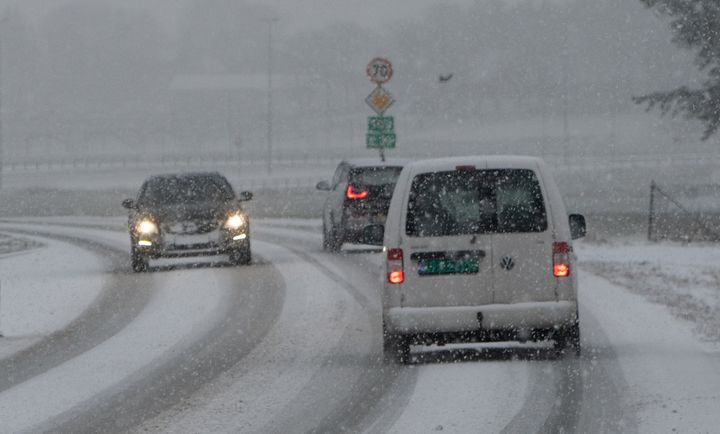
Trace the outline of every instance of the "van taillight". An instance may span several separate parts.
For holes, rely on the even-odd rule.
[[[403,250],[398,248],[388,249],[388,261],[395,260],[402,260],[403,258]]]
[[[556,277],[568,277],[570,274],[570,253],[572,249],[567,242],[553,242],[553,275]]]
[[[404,272],[402,271],[391,271],[388,275],[388,279],[390,283],[395,284],[399,284],[403,283],[404,279]]]
[[[403,250],[398,248],[388,249],[387,258],[387,263],[388,281],[392,284],[401,284],[404,282],[403,259]]]
[[[368,196],[369,192],[366,190],[354,190],[352,185],[348,185],[346,192],[346,197],[349,199],[362,199]]]

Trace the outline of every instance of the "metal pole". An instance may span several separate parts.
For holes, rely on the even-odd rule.
[[[1,301],[2,297],[2,292],[1,279],[0,282],[0,338],[3,337],[2,329],[1,327],[2,309],[2,305]]]
[[[268,78],[267,101],[267,171],[269,175],[272,171],[272,65],[273,67],[272,45],[273,41],[272,36],[272,26],[275,20],[276,19],[267,19],[268,27]]]
[[[563,72],[562,76],[563,84],[562,100],[563,104],[563,126],[564,160],[566,164],[568,164],[569,150],[569,131],[568,108],[568,93],[569,89],[568,85],[569,75],[569,65],[568,26],[567,17],[565,17],[563,40],[563,64],[562,68]]]
[[[648,240],[653,242],[653,235],[654,213],[654,202],[655,184],[654,180],[651,180],[650,193],[649,209],[648,222]]]
[[[3,27],[2,24],[8,19],[5,17],[0,20],[0,192],[3,186],[3,182],[4,149],[4,139],[3,141],[4,131],[2,121],[2,102],[3,98],[2,91],[3,87],[1,77],[2,79],[2,42],[3,44],[2,31]]]

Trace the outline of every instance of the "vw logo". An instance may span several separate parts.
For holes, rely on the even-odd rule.
[[[505,270],[509,271],[513,269],[515,264],[513,258],[509,256],[505,256],[501,258],[500,264],[501,268],[505,269]]]

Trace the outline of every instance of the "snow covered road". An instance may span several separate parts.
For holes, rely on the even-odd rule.
[[[207,264],[201,267],[163,266],[147,276],[127,273],[127,234],[106,228],[123,228],[118,220],[89,219],[72,222],[86,227],[68,226],[66,221],[53,220],[52,224],[0,223],[0,232],[20,234],[26,230],[50,246],[22,256],[42,255],[71,241],[93,247],[57,261],[87,266],[86,289],[97,288],[84,306],[102,306],[98,312],[94,308],[69,310],[91,329],[118,315],[112,327],[87,339],[60,320],[60,331],[30,343],[32,349],[39,341],[52,346],[59,334],[75,337],[78,347],[53,360],[49,352],[17,352],[0,360],[0,368],[17,370],[0,380],[0,431],[109,432],[356,432],[382,433],[449,432],[527,433],[538,432],[714,432],[720,424],[720,353],[713,345],[700,342],[692,324],[675,318],[668,309],[584,269],[580,276],[581,323],[584,351],[583,357],[558,359],[544,344],[514,345],[511,352],[499,345],[457,346],[416,349],[414,364],[400,367],[382,360],[376,269],[382,256],[372,249],[350,246],[342,256],[322,253],[317,222],[264,221],[255,223],[255,263],[247,268]],[[585,245],[579,250],[591,258],[605,247]],[[42,278],[53,281],[52,266]]]

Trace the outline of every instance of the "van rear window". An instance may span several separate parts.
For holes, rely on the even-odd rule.
[[[532,170],[522,169],[456,171],[436,172],[417,175],[412,183],[407,213],[406,230],[407,235],[416,237],[461,235],[465,234],[542,232],[547,229],[546,211],[538,179]]]

